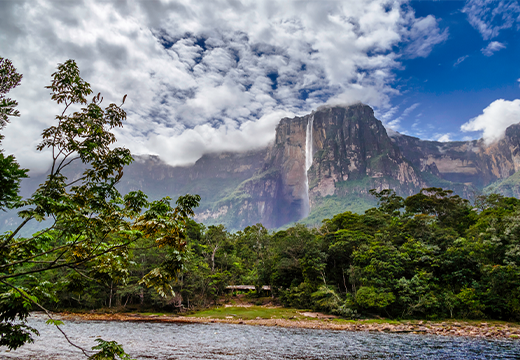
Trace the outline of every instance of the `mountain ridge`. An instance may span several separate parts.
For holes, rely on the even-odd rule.
[[[370,189],[394,189],[400,196],[410,196],[422,188],[431,186],[449,188],[467,199],[475,193],[497,190],[516,196],[520,194],[520,176],[512,177],[520,168],[520,124],[512,125],[506,129],[503,139],[487,145],[482,139],[469,141],[443,142],[425,140],[394,132],[388,132],[369,106],[360,103],[347,106],[321,107],[307,115],[281,119],[277,127],[274,141],[266,148],[240,153],[230,152],[204,155],[191,166],[170,166],[156,156],[135,156],[135,162],[124,168],[124,175],[117,188],[123,193],[142,189],[152,200],[166,196],[175,198],[186,193],[196,193],[202,196],[201,206],[197,210],[195,219],[208,225],[223,223],[231,232],[259,222],[271,230],[298,221],[311,225],[319,223],[324,218],[349,210],[361,212],[375,205],[375,200],[369,193]],[[30,194],[30,188],[39,183],[38,176],[22,182],[23,196]],[[81,166],[74,166],[65,175],[74,178],[83,172]],[[11,213],[10,219],[2,219],[3,227],[13,221]]]

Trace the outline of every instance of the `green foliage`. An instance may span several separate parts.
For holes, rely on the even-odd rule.
[[[0,346],[5,346],[12,350],[16,349],[26,343],[33,343],[32,335],[39,335],[37,330],[26,325],[25,322],[29,314],[32,303],[27,300],[32,298],[22,289],[18,291],[11,288],[0,287]]]
[[[322,311],[338,315],[345,318],[354,318],[358,317],[357,310],[353,309],[354,305],[353,297],[347,295],[346,298],[342,298],[332,286],[323,285],[318,288],[318,290],[311,295],[313,301],[316,309]]]
[[[0,151],[0,209],[4,210],[6,208],[15,208],[21,199],[18,195],[20,188],[20,182],[22,178],[26,178],[28,170],[19,168],[20,167],[13,155],[6,156]]]
[[[396,196],[393,191],[372,192],[379,200],[379,208],[369,209],[362,215],[346,212],[323,221],[322,227],[313,232],[296,227],[273,234],[273,243],[277,244],[274,254],[275,260],[272,272],[272,284],[284,305],[310,308],[351,317],[354,310],[394,317],[452,317],[518,319],[520,288],[518,266],[520,259],[520,200],[494,195],[479,196],[473,206],[448,190],[429,188],[405,199]]]
[[[89,357],[89,360],[115,360],[119,359],[124,360],[132,360],[128,354],[123,350],[123,347],[114,341],[107,341],[100,339],[95,339],[99,344],[93,347],[92,346],[92,350],[101,350],[93,355]]]
[[[398,300],[403,310],[402,316],[412,316],[418,313],[424,316],[425,315],[436,313],[439,305],[438,292],[431,288],[435,286],[432,282],[432,274],[423,271],[415,274],[411,279],[401,278],[397,284],[399,296]]]
[[[27,177],[28,170],[21,169],[13,155],[5,156],[2,149],[0,149],[0,209],[5,210],[5,208],[13,208],[17,206],[20,199],[18,195],[21,179]],[[22,78],[21,74],[17,73],[10,60],[0,57],[0,132],[9,122],[11,117],[17,117],[20,115],[18,110],[15,109],[18,104],[16,101],[6,97],[7,93],[20,84]],[[0,144],[4,137],[1,133],[0,135]]]
[[[480,301],[478,296],[473,288],[469,288],[465,287],[456,295],[457,299],[458,299],[462,309],[462,316],[469,318],[482,318],[484,314],[483,314],[482,310],[484,310],[484,305]]]
[[[476,217],[470,206],[469,201],[453,194],[453,190],[445,190],[441,188],[436,188],[435,187],[422,189],[418,194],[408,197],[404,203],[407,212],[413,214],[426,214],[436,216],[441,226],[450,227],[456,230],[461,234],[470,226],[474,223]]]
[[[374,287],[361,287],[357,292],[356,297],[356,301],[361,307],[368,308],[384,309],[395,301],[395,295],[391,292],[387,292],[381,291]]]
[[[60,320],[48,319],[46,322],[47,325],[52,325],[57,326],[64,325],[64,323]]]
[[[378,199],[378,205],[379,211],[392,215],[398,215],[399,210],[404,207],[404,199],[396,194],[394,190],[390,189],[385,189],[378,193],[374,188],[368,192],[374,196]]]
[[[134,279],[132,251],[140,245],[148,249],[161,249],[163,256],[139,276],[143,284],[156,288],[163,297],[175,281],[183,262],[186,248],[186,225],[200,200],[198,195],[186,195],[179,198],[173,207],[169,197],[149,202],[146,195],[139,191],[123,195],[115,188],[123,175],[123,168],[133,160],[129,150],[114,146],[116,140],[113,130],[122,126],[126,118],[126,112],[116,104],[100,107],[103,99],[99,93],[89,102],[87,98],[92,92],[89,84],[82,79],[76,64],[72,59],[58,65],[50,86],[52,100],[64,107],[62,113],[56,116],[54,124],[43,131],[38,150],[48,149],[51,156],[51,169],[46,179],[30,198],[18,201],[19,180],[27,172],[20,169],[13,157],[1,157],[1,180],[0,207],[21,207],[19,223],[10,231],[0,235],[0,344],[14,349],[32,340],[31,335],[37,332],[26,325],[27,316],[32,307],[46,305],[56,306],[56,302],[74,300],[77,304],[93,306],[105,305],[111,308],[113,299],[120,303],[119,291],[132,281],[134,286],[140,280]],[[9,62],[0,59],[2,115],[0,126],[4,126],[10,116],[18,115],[13,109],[17,102],[4,98],[4,94],[19,83],[21,78]],[[27,238],[17,237],[21,230],[32,222],[45,222],[50,225]],[[64,169],[78,161],[83,163],[84,173],[78,178],[70,181],[64,174]],[[99,358],[111,358],[110,353],[126,359],[114,343],[102,342]],[[72,113],[67,112],[72,108],[80,108]]]
[[[21,114],[14,108],[19,104],[14,100],[5,96],[8,92],[19,85],[23,76],[18,73],[10,60],[0,57],[0,130],[2,130],[9,121],[9,117],[17,117]],[[4,136],[0,135],[0,142],[3,137]]]
[[[314,302],[312,296],[312,294],[316,292],[316,287],[311,284],[305,283],[307,282],[303,282],[296,286],[294,285],[284,291],[282,290],[280,293],[280,299],[284,305],[288,307],[304,309],[313,308]]]

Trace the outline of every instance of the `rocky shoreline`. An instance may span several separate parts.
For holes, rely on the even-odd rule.
[[[276,326],[288,328],[322,329],[331,330],[400,333],[426,334],[430,335],[459,336],[502,339],[520,339],[520,324],[515,323],[495,322],[453,321],[436,322],[432,321],[403,321],[398,323],[392,322],[373,322],[369,320],[345,321],[334,319],[307,319],[303,320],[291,319],[260,319],[246,320],[233,318],[219,319],[215,318],[167,315],[147,315],[128,313],[106,314],[94,314],[60,313],[55,317],[64,320],[95,321],[133,321],[156,322],[191,323],[217,323],[238,324],[262,326]]]

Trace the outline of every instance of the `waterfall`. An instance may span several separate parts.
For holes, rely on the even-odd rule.
[[[306,130],[305,157],[305,190],[306,192],[304,200],[304,206],[303,213],[304,217],[308,216],[310,212],[309,187],[308,175],[308,171],[312,165],[313,159],[313,138],[312,134],[313,126],[314,115],[311,115],[308,121]]]

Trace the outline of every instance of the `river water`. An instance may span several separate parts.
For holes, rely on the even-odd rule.
[[[96,344],[94,339],[101,337],[106,340],[114,340],[124,345],[125,351],[136,359],[260,359],[264,360],[279,359],[435,359],[520,359],[520,340],[492,340],[472,338],[406,334],[395,334],[283,328],[224,324],[194,324],[86,321],[66,321],[62,327],[73,341],[85,348],[89,349]],[[30,318],[30,324],[40,330],[40,336],[35,338],[34,344],[27,345],[15,351],[8,352],[2,347],[0,351],[0,359],[58,359],[65,360],[86,359],[82,353],[68,345],[62,335],[52,325],[46,325],[43,318]]]

